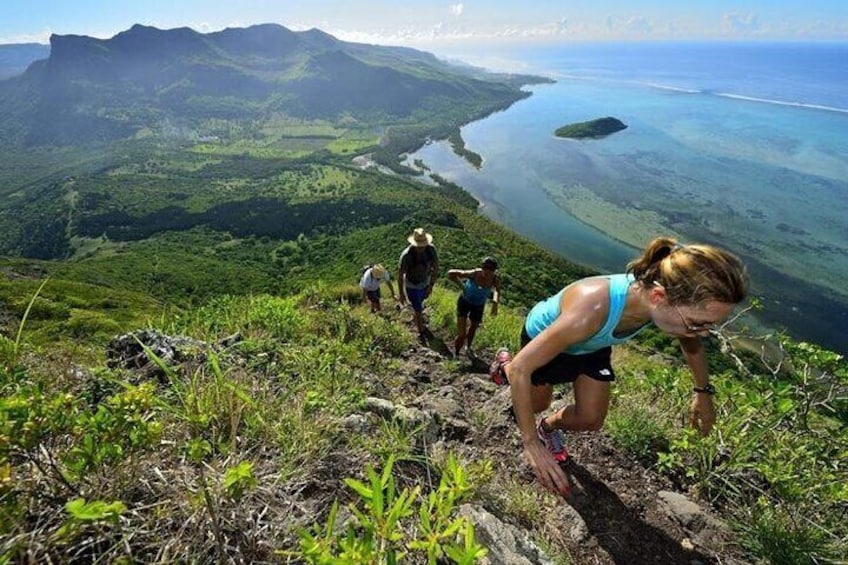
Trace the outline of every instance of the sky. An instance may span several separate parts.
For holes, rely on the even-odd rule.
[[[187,26],[203,33],[262,23],[277,23],[298,31],[316,27],[344,40],[435,49],[447,45],[610,40],[835,40],[848,41],[848,0],[465,0],[461,1],[313,0],[0,0],[0,44],[32,42],[48,43],[50,34],[73,34],[107,38],[138,23],[165,29]]]

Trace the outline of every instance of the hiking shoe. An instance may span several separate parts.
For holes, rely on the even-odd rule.
[[[544,416],[540,416],[537,422],[536,428],[537,434],[540,440],[546,448],[553,456],[555,460],[561,463],[565,461],[570,457],[564,445],[563,435],[561,429],[555,429],[549,432],[545,431],[542,424],[544,420]]]
[[[505,386],[509,384],[505,371],[503,370],[503,366],[511,360],[511,356],[509,352],[506,348],[502,348],[497,351],[494,361],[490,364],[490,371],[489,375],[491,380],[496,384],[500,386]]]

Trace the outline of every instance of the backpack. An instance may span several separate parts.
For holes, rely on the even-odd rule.
[[[367,264],[362,267],[358,277],[356,281],[358,283],[360,282],[362,278],[368,270],[369,269],[373,267],[373,264]]]
[[[424,283],[430,270],[432,264],[436,262],[436,254],[434,246],[427,246],[423,256],[413,250],[411,245],[406,252],[406,260],[407,264],[406,277],[407,281],[413,284],[419,284]]]

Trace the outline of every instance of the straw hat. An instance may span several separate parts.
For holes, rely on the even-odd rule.
[[[376,279],[382,279],[385,274],[385,268],[381,264],[377,264],[372,267],[372,277]]]
[[[415,246],[420,247],[425,247],[431,244],[433,240],[433,238],[431,234],[425,232],[423,228],[416,228],[413,232],[407,239],[409,243]]]

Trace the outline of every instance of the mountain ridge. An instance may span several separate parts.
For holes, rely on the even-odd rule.
[[[23,73],[29,65],[38,60],[45,58],[49,55],[50,48],[49,45],[38,43],[22,43],[18,44],[4,44],[0,45],[0,81]]]
[[[51,35],[49,58],[32,65],[21,75],[0,83],[0,110],[9,117],[0,121],[0,133],[25,145],[71,145],[128,138],[168,117],[202,127],[212,119],[247,120],[259,124],[278,113],[308,119],[338,119],[348,114],[359,120],[384,121],[410,120],[420,107],[481,109],[494,112],[526,96],[515,77],[450,65],[430,54],[408,48],[390,47],[344,42],[318,29],[296,32],[276,24],[261,24],[245,28],[229,28],[206,35],[186,27],[165,30],[138,24],[105,40],[81,35]],[[539,77],[521,77],[522,82],[541,81]]]

